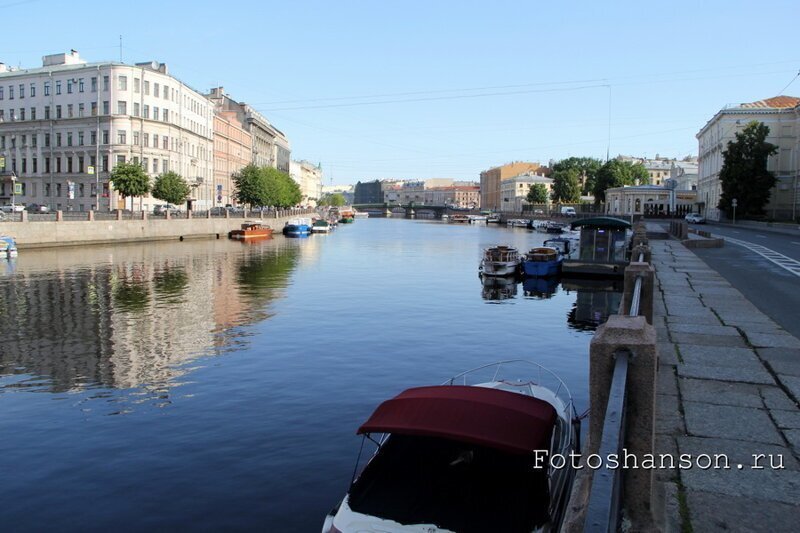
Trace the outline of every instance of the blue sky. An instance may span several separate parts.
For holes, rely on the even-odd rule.
[[[323,163],[326,184],[393,177],[477,179],[481,170],[513,160],[547,161],[575,155],[605,158],[610,139],[610,154],[683,156],[697,153],[696,133],[723,105],[758,100],[779,94],[800,70],[799,4],[795,0],[754,2],[727,1],[601,2],[348,1],[218,2],[58,2],[47,0],[0,0],[4,23],[0,60],[13,66],[40,67],[42,55],[77,49],[87,61],[119,60],[119,36],[123,35],[123,60],[130,63],[152,59],[168,63],[172,74],[201,91],[221,84],[235,99],[253,104],[290,138],[294,158]],[[800,79],[784,93],[800,96]]]

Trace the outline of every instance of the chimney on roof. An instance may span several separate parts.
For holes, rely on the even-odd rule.
[[[85,64],[86,62],[81,59],[77,51],[72,48],[69,53],[54,54],[48,55],[43,57],[43,67],[63,65],[72,65]]]
[[[7,67],[5,63],[0,62],[0,73],[3,73],[8,71]]]

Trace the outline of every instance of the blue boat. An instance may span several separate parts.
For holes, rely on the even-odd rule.
[[[560,273],[563,260],[563,256],[556,248],[543,246],[531,249],[525,256],[522,264],[525,275],[533,277],[543,277],[554,276]]]
[[[16,243],[13,237],[9,236],[2,235],[0,238],[0,258],[11,258],[16,257],[18,253]]]
[[[287,222],[282,231],[284,236],[289,237],[306,237],[310,235],[311,231],[311,221],[308,219],[295,219]]]

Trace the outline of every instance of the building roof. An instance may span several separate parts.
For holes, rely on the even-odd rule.
[[[800,105],[800,98],[796,97],[779,95],[774,97],[749,103],[743,103],[738,107],[749,109],[755,108],[778,109],[793,108]]]

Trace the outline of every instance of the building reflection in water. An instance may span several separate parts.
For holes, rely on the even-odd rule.
[[[481,276],[482,290],[482,299],[490,301],[501,301],[515,298],[517,294],[517,289],[518,281],[516,277],[510,276],[506,277],[502,276]]]
[[[618,312],[622,297],[623,281],[619,280],[573,279],[562,280],[562,287],[566,292],[577,291],[577,297],[572,309],[568,312],[567,321],[570,328],[585,331],[592,331],[607,320],[609,316]]]
[[[236,329],[269,317],[269,302],[282,296],[300,256],[300,248],[279,238],[251,247],[225,241],[146,245],[31,251],[21,254],[14,266],[5,265],[0,278],[0,329],[4,337],[0,345],[0,388],[27,388],[59,392],[97,386],[120,388],[167,386],[186,371],[185,363],[204,355],[212,355],[229,349],[242,333]]]

